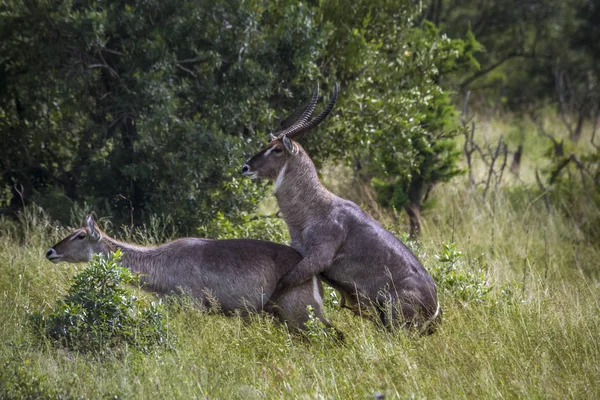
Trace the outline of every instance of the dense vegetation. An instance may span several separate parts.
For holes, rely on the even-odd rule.
[[[506,397],[594,398],[600,397],[600,268],[600,146],[596,137],[600,112],[600,7],[592,0],[543,1],[487,1],[429,0],[419,8],[410,0],[234,1],[8,1],[0,3],[0,316],[0,398],[200,398],[371,398],[379,394],[399,398]],[[247,320],[210,314],[194,306],[193,300],[177,295],[159,299],[134,287],[116,286],[136,279],[105,259],[86,266],[52,265],[43,258],[46,249],[95,211],[109,230],[138,243],[156,243],[187,234],[219,238],[250,237],[285,242],[290,238],[265,185],[240,177],[242,161],[265,144],[267,133],[291,123],[318,83],[326,100],[335,81],[341,84],[340,98],[331,118],[303,141],[330,190],[358,202],[409,245],[437,281],[445,319],[438,333],[422,339],[404,331],[387,332],[339,307],[338,294],[327,290],[326,317],[346,335],[346,343],[338,345],[317,328],[299,337],[261,314]],[[120,316],[120,326],[94,325],[108,314]],[[96,291],[107,279],[116,284],[109,291]],[[170,346],[151,345],[167,339]]]
[[[170,2],[141,1],[132,3],[76,2],[9,2],[0,13],[1,60],[0,131],[7,155],[0,162],[4,212],[13,212],[34,201],[48,210],[53,217],[67,223],[73,202],[123,224],[138,225],[149,221],[151,215],[169,215],[185,233],[211,221],[219,211],[239,222],[245,212],[253,212],[264,191],[237,175],[243,158],[265,141],[267,132],[278,128],[284,118],[307,100],[316,84],[328,89],[337,80],[343,87],[334,129],[308,144],[315,161],[328,157],[343,157],[367,165],[369,175],[396,194],[390,204],[400,208],[412,202],[418,210],[428,185],[456,175],[456,157],[445,140],[452,108],[448,96],[437,83],[439,76],[465,64],[475,64],[472,54],[478,47],[471,36],[467,42],[441,37],[433,25],[413,23],[419,11],[408,1],[327,1],[314,6],[300,2],[193,2],[181,0]]]

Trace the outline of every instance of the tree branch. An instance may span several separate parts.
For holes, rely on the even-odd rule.
[[[195,78],[197,78],[197,75],[191,70],[185,67],[178,63],[176,63],[176,67],[186,72]]]
[[[509,60],[518,57],[524,57],[524,54],[520,52],[512,52],[507,55],[498,61],[485,68],[478,71],[470,77],[463,81],[459,86],[463,89],[465,87],[475,80],[489,73],[503,64]]]

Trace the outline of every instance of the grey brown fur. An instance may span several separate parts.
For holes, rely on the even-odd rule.
[[[241,173],[256,178],[265,178],[275,181],[275,194],[282,214],[288,226],[292,241],[291,245],[304,256],[303,260],[279,281],[278,288],[289,288],[307,281],[316,274],[340,292],[348,307],[358,312],[374,305],[383,323],[388,327],[398,321],[404,321],[407,326],[414,326],[426,333],[432,333],[435,323],[441,321],[441,310],[437,301],[436,286],[432,278],[417,259],[405,245],[353,202],[339,197],[328,191],[319,180],[313,162],[301,146],[287,135],[272,136],[271,142],[244,165]],[[397,318],[398,309],[404,318]]]
[[[63,261],[72,263],[89,261],[94,253],[107,254],[118,249],[122,250],[122,264],[134,272],[141,273],[145,289],[164,294],[183,291],[209,306],[214,299],[224,313],[255,311],[265,311],[288,323],[292,328],[303,329],[308,318],[307,305],[313,306],[315,314],[326,326],[331,326],[323,317],[322,286],[317,278],[308,280],[299,286],[276,291],[276,282],[302,259],[301,255],[291,247],[266,241],[244,239],[216,240],[193,238],[183,238],[154,247],[142,247],[117,241],[100,230],[90,216],[86,227],[75,231],[47,251],[46,258],[55,263]]]

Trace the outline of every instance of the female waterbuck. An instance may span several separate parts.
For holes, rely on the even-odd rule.
[[[94,253],[107,254],[121,248],[123,265],[132,271],[140,273],[144,289],[164,294],[182,291],[201,301],[204,305],[209,306],[216,301],[223,313],[265,311],[271,313],[294,329],[303,329],[309,317],[307,306],[312,306],[316,317],[327,326],[331,326],[323,317],[322,285],[316,277],[298,286],[276,291],[276,282],[303,258],[291,247],[266,241],[245,239],[215,240],[196,238],[183,238],[154,247],[142,247],[118,241],[105,234],[95,223],[92,217],[88,217],[85,228],[76,230],[47,251],[46,258],[54,263],[63,261],[73,263],[89,261]]]
[[[341,198],[328,191],[319,181],[315,167],[310,158],[296,140],[318,124],[330,113],[336,101],[338,90],[336,85],[327,107],[311,121],[310,117],[318,100],[318,88],[301,116],[296,123],[275,135],[270,135],[270,142],[243,166],[242,174],[252,177],[269,179],[275,181],[274,193],[284,219],[288,225],[293,247],[305,257],[278,282],[278,289],[293,287],[309,280],[316,274],[341,293],[347,306],[357,311],[373,305],[385,326],[391,327],[394,322],[402,322],[407,326],[414,327],[425,333],[432,333],[435,323],[441,320],[441,310],[438,303],[435,283],[429,274],[405,245],[353,202]],[[403,317],[398,318],[398,310]]]

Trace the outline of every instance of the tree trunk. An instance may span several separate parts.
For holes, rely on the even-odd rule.
[[[410,220],[410,236],[413,238],[418,238],[421,233],[421,213],[422,201],[425,187],[423,178],[419,175],[415,175],[410,183],[408,194],[409,202],[405,208]]]
[[[143,189],[141,188],[136,180],[131,177],[129,179],[128,196],[123,198],[128,203],[130,224],[133,225],[135,220],[140,221],[143,216],[143,212],[145,205],[145,195]],[[122,142],[124,153],[126,160],[125,165],[135,165],[138,161],[134,149],[134,144],[138,137],[137,128],[134,116],[127,116],[122,127],[121,136],[122,134]]]
[[[410,238],[416,238],[420,237],[421,231],[421,224],[420,209],[416,204],[409,203],[405,208],[406,211],[409,217],[410,225]]]
[[[572,132],[572,134],[570,138],[573,142],[577,143],[580,139],[584,120],[586,115],[585,111],[587,111],[588,110],[583,111],[584,106],[583,108],[579,110],[579,113],[577,123],[575,128]]]

